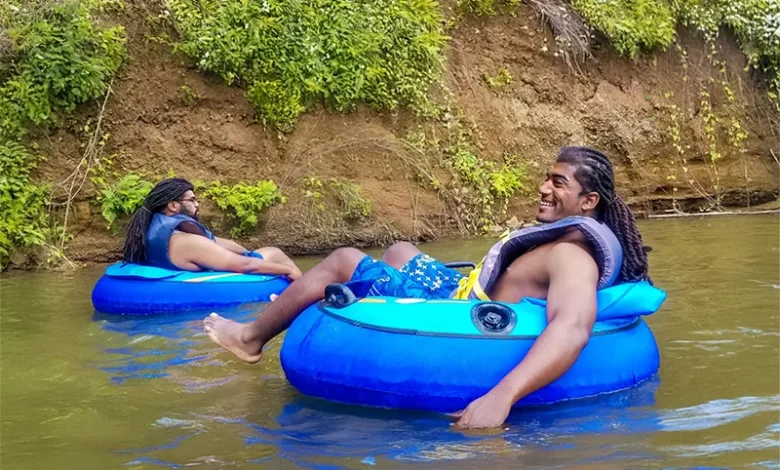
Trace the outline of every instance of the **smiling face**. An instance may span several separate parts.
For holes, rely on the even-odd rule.
[[[575,176],[575,166],[568,163],[556,162],[552,169],[548,172],[545,180],[539,189],[540,197],[540,203],[536,218],[538,222],[549,223],[571,216],[594,216],[595,209],[599,201],[599,195],[594,192],[583,192],[583,188]]]

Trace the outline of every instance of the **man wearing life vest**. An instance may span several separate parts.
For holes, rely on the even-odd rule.
[[[596,291],[615,283],[648,280],[647,254],[630,209],[616,194],[613,168],[606,155],[586,147],[563,147],[539,189],[540,201],[536,218],[541,225],[522,229],[503,237],[488,253],[478,267],[467,277],[422,253],[409,243],[399,243],[390,247],[379,261],[354,248],[340,248],[292,284],[258,319],[246,325],[227,320],[214,313],[204,320],[204,328],[213,340],[247,362],[259,362],[263,345],[290,325],[304,309],[323,298],[326,286],[335,283],[346,283],[361,291],[359,295],[435,298],[476,298],[518,303],[523,297],[546,299],[548,324],[524,359],[492,389],[459,413],[457,425],[464,428],[500,427],[516,400],[554,381],[570,368],[588,342],[597,314]]]
[[[253,251],[248,250],[233,241],[214,236],[199,220],[199,203],[194,193],[192,184],[181,178],[171,178],[159,182],[146,197],[143,204],[134,214],[128,226],[124,247],[123,261],[130,263],[146,264],[173,270],[201,271],[208,270],[283,275],[292,280],[299,278],[301,273],[291,259],[276,247],[266,247]]]

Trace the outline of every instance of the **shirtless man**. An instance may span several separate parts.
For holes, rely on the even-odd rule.
[[[214,236],[199,220],[199,203],[194,193],[192,184],[182,178],[170,178],[160,182],[150,191],[143,204],[134,214],[127,229],[123,258],[124,262],[146,264],[174,270],[200,271],[206,270],[283,275],[292,280],[299,278],[301,273],[292,260],[279,249],[274,247],[265,247],[251,252],[233,241]]]
[[[468,428],[496,427],[502,425],[516,401],[560,377],[572,366],[589,339],[597,314],[596,293],[601,275],[592,248],[579,230],[573,229],[556,240],[530,249],[512,261],[490,291],[483,294],[496,301],[517,302],[524,297],[546,299],[548,325],[523,360],[486,394],[472,401],[466,409],[457,414],[459,427]],[[361,281],[372,282],[368,295],[433,298],[461,297],[463,275],[422,253],[409,243],[399,243],[390,247],[378,262],[356,249],[341,247],[291,285],[265,312],[250,324],[240,324],[212,314],[204,320],[204,329],[213,340],[249,363],[259,362],[264,344],[288,327],[301,312],[324,296],[324,289],[328,284]],[[537,221],[548,224],[572,216],[592,217],[603,223],[617,238],[624,254],[616,282],[629,282],[647,279],[647,255],[630,209],[616,196],[613,169],[607,157],[596,151],[582,147],[564,147],[539,190],[540,198]]]

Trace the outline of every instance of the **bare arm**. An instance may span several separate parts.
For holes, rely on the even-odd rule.
[[[180,233],[173,236],[170,243],[169,252],[171,260],[180,268],[193,270],[206,269],[244,273],[288,275],[293,274],[293,269],[289,266],[257,258],[244,256],[237,254],[202,236]],[[295,270],[299,276],[299,271]]]
[[[239,255],[243,255],[247,250],[242,246],[230,240],[218,237],[215,237],[216,244],[225,249],[231,252]]]
[[[547,313],[548,325],[532,346],[525,358],[492,389],[486,394],[471,403],[462,414],[457,424],[464,428],[480,428],[501,426],[508,415],[512,405],[521,398],[556,380],[572,366],[587,343],[595,321],[597,311],[596,296],[598,281],[598,268],[594,260],[582,247],[569,243],[561,243],[550,250],[546,264],[549,277],[549,286],[547,300]]]

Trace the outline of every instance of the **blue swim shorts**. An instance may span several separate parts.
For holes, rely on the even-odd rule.
[[[410,260],[399,270],[382,261],[375,260],[369,256],[364,257],[357,266],[349,284],[355,283],[364,284],[370,280],[367,296],[388,296],[404,298],[445,299],[457,288],[460,280],[465,276],[458,271],[448,267],[426,254],[419,254]]]

